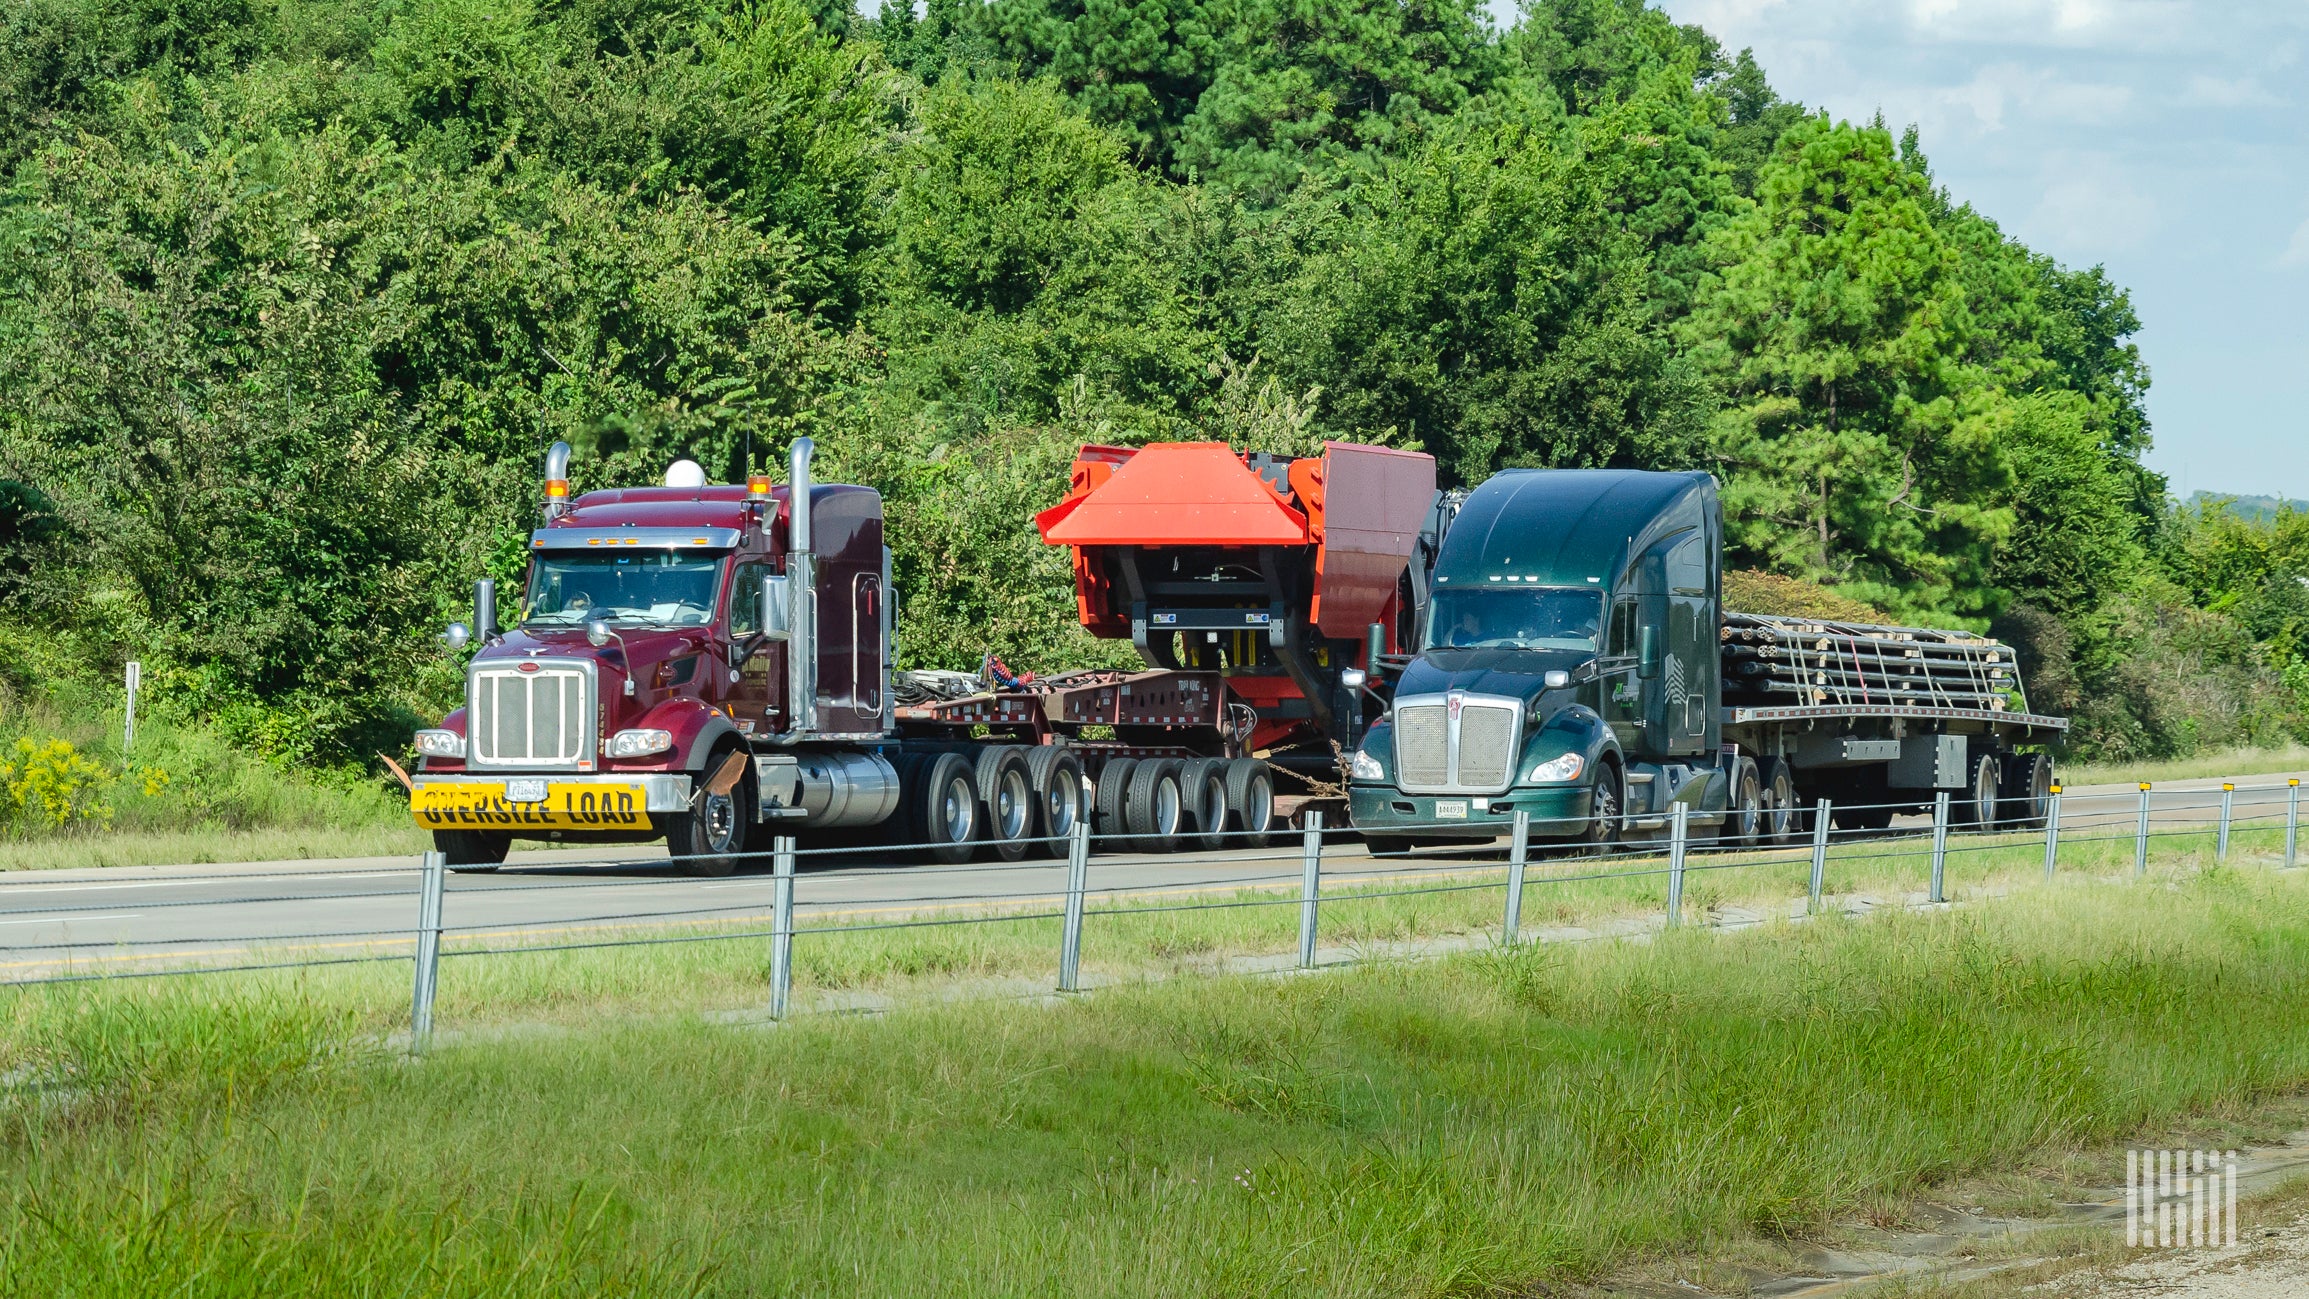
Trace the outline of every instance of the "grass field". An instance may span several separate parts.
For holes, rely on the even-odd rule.
[[[2223,750],[2189,758],[2155,762],[2097,763],[2063,764],[2060,778],[2072,785],[2230,777],[2247,777],[2273,773],[2309,771],[2309,747],[2291,743],[2282,747]]]
[[[2215,1114],[2309,1084],[2309,888],[2297,877],[2211,869],[2129,887],[2080,882],[1961,911],[1488,953],[1294,978],[1216,978],[1120,987],[1054,1006],[963,1004],[736,1029],[681,1015],[588,1017],[583,1026],[470,1039],[412,1065],[374,1043],[378,1024],[327,976],[67,987],[14,993],[0,1016],[0,1066],[14,1079],[0,1132],[0,1294],[1472,1294],[1513,1291],[1891,1206],[1926,1183],[2060,1148],[2089,1146],[2186,1114]],[[444,967],[444,995],[458,987],[491,961]]]

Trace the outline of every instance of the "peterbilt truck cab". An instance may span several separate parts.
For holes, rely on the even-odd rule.
[[[568,500],[566,444],[549,453],[543,524],[529,536],[529,564],[513,617],[500,626],[493,584],[477,583],[473,626],[451,625],[450,644],[479,643],[466,669],[465,705],[414,738],[420,762],[410,781],[412,814],[455,868],[486,869],[502,862],[514,837],[622,844],[664,837],[674,857],[697,873],[726,874],[760,820],[765,775],[798,790],[804,768],[839,767],[826,777],[869,812],[887,816],[897,783],[890,763],[872,752],[828,754],[828,747],[890,735],[888,576],[880,497],[867,487],[811,483],[808,439],[797,440],[787,484],[758,475],[743,485],[707,485],[695,464],[677,463],[664,486],[596,491]]]
[[[1694,823],[1719,823],[1732,795],[1732,765],[1722,751],[1719,672],[1722,518],[1714,481],[1708,474],[1597,470],[1503,471],[1469,493],[1441,537],[1414,636],[1415,653],[1393,682],[1391,703],[1350,760],[1349,803],[1353,822],[1377,851],[1504,834],[1516,811],[1527,812],[1533,839],[1604,841],[1652,825],[1675,801],[1689,804]]]

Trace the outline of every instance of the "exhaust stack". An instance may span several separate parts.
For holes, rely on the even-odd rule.
[[[787,592],[790,603],[790,635],[787,646],[789,710],[789,735],[795,738],[818,729],[817,694],[817,631],[815,593],[815,563],[811,524],[811,462],[815,444],[807,436],[795,439],[790,454],[789,495],[790,522],[787,563]]]
[[[568,468],[572,450],[566,441],[556,441],[551,446],[546,455],[544,516],[549,521],[562,517],[568,510]]]

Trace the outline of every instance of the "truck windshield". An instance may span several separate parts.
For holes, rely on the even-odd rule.
[[[527,622],[532,625],[576,625],[598,610],[607,610],[614,620],[669,625],[704,625],[713,617],[722,556],[661,549],[638,549],[613,552],[538,553],[527,592]]]
[[[1602,592],[1588,588],[1524,588],[1442,591],[1432,597],[1424,649],[1470,648],[1595,650],[1603,606]]]

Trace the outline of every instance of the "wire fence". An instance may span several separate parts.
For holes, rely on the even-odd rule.
[[[1951,874],[1995,854],[2006,864],[2040,850],[2045,881],[2086,854],[2121,863],[2129,841],[2132,875],[2146,875],[2159,845],[2228,862],[2243,843],[2283,870],[2299,866],[2300,781],[2200,791],[2065,792],[2057,787],[2032,824],[1963,825],[1945,792],[1933,799],[1929,827],[1885,824],[1917,804],[1832,804],[1785,810],[1738,838],[1734,820],[1675,804],[1664,828],[1640,835],[1659,815],[1621,817],[1616,834],[1596,836],[1590,819],[1537,819],[1522,811],[1478,833],[1461,820],[1388,828],[1389,840],[1459,845],[1450,855],[1359,851],[1353,828],[1327,826],[1318,810],[1289,832],[1197,836],[1201,850],[1155,855],[1131,850],[1176,837],[1099,834],[1084,820],[1066,837],[1031,840],[1027,859],[912,865],[926,845],[808,847],[782,836],[768,853],[741,855],[754,872],[717,878],[678,876],[685,859],[656,857],[527,864],[516,873],[461,873],[435,852],[409,867],[250,869],[132,880],[55,881],[35,873],[0,879],[0,987],[409,962],[413,1043],[422,1051],[431,1032],[441,964],[448,959],[767,940],[771,949],[768,1014],[790,1014],[796,944],[856,935],[1057,921],[1056,991],[1081,990],[1084,935],[1113,917],[1298,909],[1297,966],[1316,967],[1326,905],[1501,891],[1497,941],[1510,947],[1524,941],[1523,909],[1533,890],[1616,882],[1664,889],[1666,928],[1685,924],[1689,887],[1742,872],[1807,867],[1805,914],[1823,910],[1829,873],[1922,859],[1915,902],[1945,903]]]

